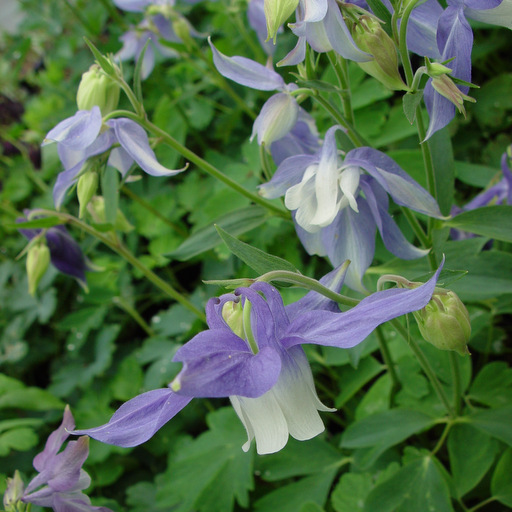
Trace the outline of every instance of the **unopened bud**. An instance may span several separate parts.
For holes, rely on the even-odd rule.
[[[194,42],[191,36],[191,27],[187,20],[183,17],[179,17],[172,21],[172,27],[175,33],[187,48],[190,49],[194,47]]]
[[[398,70],[398,57],[395,44],[388,34],[383,30],[379,21],[373,17],[367,16],[361,16],[358,21],[352,25],[352,35],[354,40],[360,49],[372,55],[374,59],[368,62],[358,62],[358,64],[364,71],[378,80],[384,85],[392,90],[407,90],[407,87],[403,81]]]
[[[79,110],[90,110],[93,106],[97,106],[101,109],[102,117],[113,111],[117,106],[120,94],[120,86],[108,76],[102,72],[100,66],[94,65],[88,71],[83,74],[77,93],[77,105]]]
[[[83,218],[86,208],[88,204],[96,192],[98,187],[98,173],[94,171],[88,171],[80,177],[78,181],[77,188],[77,194],[80,207],[79,210],[79,217]]]
[[[470,354],[467,346],[471,333],[471,326],[468,311],[457,295],[453,291],[439,290],[437,288],[429,303],[422,309],[413,313],[419,327],[421,333],[425,340],[442,350],[454,350],[463,355]]]
[[[3,499],[3,504],[6,512],[23,512],[25,509],[25,504],[20,501],[23,495],[24,489],[24,485],[18,470],[16,470],[13,478],[7,478],[7,487]]]
[[[464,100],[476,103],[475,99],[463,93],[455,84],[447,74],[443,74],[432,78],[432,87],[440,94],[446,98],[456,106],[460,113],[466,116],[465,108],[463,104]]]
[[[267,40],[271,39],[275,42],[277,33],[280,26],[287,21],[287,20],[293,13],[299,4],[299,0],[264,0],[264,9],[267,27]]]
[[[36,243],[28,251],[26,263],[26,268],[28,279],[28,290],[30,295],[34,296],[38,285],[49,265],[50,261],[50,252],[46,244],[40,243]]]
[[[225,303],[222,309],[222,317],[226,323],[236,335],[243,339],[245,338],[243,316],[243,308],[241,302],[230,301]]]
[[[106,223],[105,202],[103,197],[99,196],[93,196],[89,202],[88,206],[88,210],[92,216],[96,223]],[[114,230],[122,232],[128,232],[134,229],[133,227],[127,219],[121,210],[118,209],[116,213],[116,217],[114,225]]]
[[[426,65],[427,73],[430,77],[434,77],[452,73],[452,69],[440,63],[433,62],[435,63],[430,62],[430,60],[426,58]]]

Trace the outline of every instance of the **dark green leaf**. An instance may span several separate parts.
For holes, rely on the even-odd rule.
[[[358,474],[352,473],[345,473],[340,479],[331,495],[332,505],[336,512],[363,512],[364,508],[364,503],[373,486],[373,479],[371,474],[367,473],[362,473]]]
[[[384,27],[389,34],[391,30],[391,14],[384,4],[381,0],[366,0],[369,6],[373,12],[379,19],[383,21],[385,25]]]
[[[467,417],[470,424],[482,431],[512,446],[512,407],[503,407],[505,408],[484,410],[479,411]]]
[[[491,483],[491,490],[494,498],[507,506],[512,507],[512,485],[511,481],[512,469],[512,449],[508,448],[499,461],[493,476]]]
[[[30,387],[9,391],[0,395],[0,409],[5,408],[28,409],[26,410],[42,411],[56,409],[64,409],[64,403],[50,393],[42,389],[34,387]]]
[[[444,215],[449,215],[451,208],[454,194],[455,166],[451,140],[447,127],[433,134],[427,142],[431,152],[435,178],[436,197],[441,211]]]
[[[230,232],[235,236],[242,234],[262,224],[267,218],[267,211],[258,206],[250,206],[242,209],[230,212],[217,219],[211,224],[198,230],[174,251],[170,256],[181,261],[185,261],[206,251],[211,249],[221,242],[214,224]]]
[[[220,236],[231,252],[243,261],[260,275],[276,270],[283,270],[291,272],[298,273],[298,271],[295,267],[285,260],[276,256],[267,253],[250,245],[240,241],[234,237],[217,225],[216,228]]]
[[[445,222],[447,226],[482,235],[491,238],[508,242],[512,242],[512,224],[510,220],[512,217],[512,206],[506,205],[496,205],[492,206],[488,206],[464,212]]]
[[[468,398],[494,408],[503,407],[512,404],[512,369],[504,362],[492,362],[483,367],[476,377],[469,391]]]
[[[3,457],[9,454],[10,450],[22,451],[26,451],[37,445],[38,437],[32,429],[23,427],[13,430],[9,430],[1,434],[0,435],[0,456]]]
[[[420,103],[423,97],[423,90],[412,93],[407,93],[402,97],[404,114],[411,125],[414,123],[416,115],[416,109]]]

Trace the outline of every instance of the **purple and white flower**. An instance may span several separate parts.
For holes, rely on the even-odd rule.
[[[310,366],[300,345],[309,343],[342,348],[353,347],[362,341],[380,324],[398,316],[424,307],[431,298],[440,269],[434,277],[420,287],[413,289],[390,289],[376,293],[363,300],[355,307],[344,313],[337,311],[333,303],[312,292],[293,306],[284,306],[279,292],[268,283],[258,282],[247,288],[239,288],[234,293],[211,299],[206,306],[208,330],[201,332],[177,351],[174,360],[183,363],[183,368],[169,388],[150,391],[136,397],[124,404],[104,426],[78,431],[74,434],[86,434],[100,441],[125,447],[136,446],[146,441],[195,397],[229,397],[247,432],[248,440],[243,449],[248,451],[251,440],[255,437],[258,454],[273,453],[284,447],[290,435],[300,440],[310,439],[323,431],[325,427],[317,412],[331,410],[321,403],[315,391]],[[324,283],[338,289],[342,284],[343,274],[338,271],[330,274]]]
[[[28,484],[21,501],[43,507],[51,507],[56,512],[111,512],[109,508],[92,506],[88,497],[80,491],[90,487],[91,480],[89,475],[81,468],[89,453],[88,438],[84,436],[75,441],[69,441],[64,450],[60,450],[69,433],[75,426],[74,420],[69,408],[66,407],[61,425],[49,437],[45,445],[45,449],[34,458],[33,462],[34,468],[40,473]]]
[[[151,147],[146,133],[142,127],[132,120],[124,118],[111,119],[104,125],[99,107],[95,106],[89,111],[79,111],[73,116],[61,122],[48,133],[43,144],[57,142],[58,154],[65,170],[58,175],[53,192],[54,203],[58,209],[61,205],[66,192],[78,179],[84,165],[89,158],[100,155],[111,149],[107,163],[120,171],[124,177],[135,161],[146,173],[154,176],[172,176],[186,169],[171,170],[166,168],[159,163]]]
[[[341,159],[336,147],[335,132],[342,127],[334,126],[327,131],[322,149],[314,155],[302,154],[289,157],[282,162],[270,182],[260,186],[260,194],[269,199],[284,195],[287,208],[294,212],[297,232],[308,253],[329,257],[334,267],[349,259],[352,263],[348,270],[346,284],[352,288],[362,290],[361,278],[373,260],[376,228],[380,232],[386,248],[401,259],[413,259],[424,255],[429,251],[417,248],[407,241],[388,212],[388,193],[397,204],[434,217],[442,216],[433,197],[390,158],[377,150],[367,147],[352,149]]]

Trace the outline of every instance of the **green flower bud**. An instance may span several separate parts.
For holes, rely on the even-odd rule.
[[[357,63],[364,71],[378,80],[384,85],[392,90],[408,90],[406,85],[403,81],[398,70],[398,57],[395,44],[388,34],[383,30],[379,21],[372,17],[364,15],[359,18],[358,22],[352,25],[352,35],[354,40],[360,49],[372,55],[374,60],[367,62],[359,62]]]
[[[91,215],[95,221],[100,224],[106,223],[105,204],[104,198],[100,196],[93,196],[89,202],[88,206],[88,210]],[[114,230],[122,232],[128,232],[134,229],[121,210],[118,209],[116,213],[116,218],[114,226]]]
[[[268,32],[267,40],[271,39],[275,42],[278,29],[293,13],[299,4],[299,0],[264,0],[264,9],[267,27],[267,34]]]
[[[437,92],[446,98],[456,106],[460,113],[466,116],[466,112],[463,104],[464,100],[476,103],[475,99],[465,94],[461,91],[459,89],[447,74],[441,74],[443,75],[436,76],[432,78],[432,86]]]
[[[34,296],[38,285],[49,265],[50,261],[50,252],[46,244],[42,243],[36,243],[30,247],[27,255],[26,268],[28,279],[28,290],[30,295]]]
[[[24,485],[18,470],[16,470],[13,478],[7,478],[7,487],[3,499],[3,504],[6,512],[24,512],[26,505],[20,501],[23,495]]]
[[[431,300],[422,310],[413,312],[421,333],[425,340],[442,350],[456,350],[460,355],[470,354],[467,346],[471,333],[471,326],[468,311],[457,295],[451,291],[437,289]]]
[[[120,92],[120,86],[108,76],[103,73],[98,65],[92,65],[88,71],[83,74],[77,93],[77,105],[79,110],[89,110],[94,106],[98,106],[104,116],[116,109],[119,100]]]
[[[427,74],[432,78],[446,74],[452,74],[452,69],[440,63],[435,62],[433,63],[427,58],[425,58],[426,64]]]
[[[243,313],[243,308],[241,302],[230,301],[225,303],[222,309],[222,316],[227,324],[236,335],[243,339],[245,338],[244,326]]]
[[[78,181],[77,188],[77,194],[80,207],[79,210],[79,217],[83,218],[86,208],[89,202],[96,192],[98,187],[98,173],[94,171],[88,171],[80,177]]]
[[[195,44],[191,36],[191,27],[187,20],[183,17],[179,17],[172,21],[172,27],[175,33],[183,43],[186,47],[188,49],[194,48]]]

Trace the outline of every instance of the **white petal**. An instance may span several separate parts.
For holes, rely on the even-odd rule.
[[[475,9],[466,8],[464,12],[466,16],[479,21],[490,24],[497,25],[512,29],[512,0],[503,0],[499,6],[492,9],[479,10]]]
[[[350,206],[355,212],[359,212],[358,208],[356,198],[355,196],[359,186],[360,169],[355,166],[349,166],[342,172],[339,180],[339,184],[342,192],[344,196],[348,202]]]

